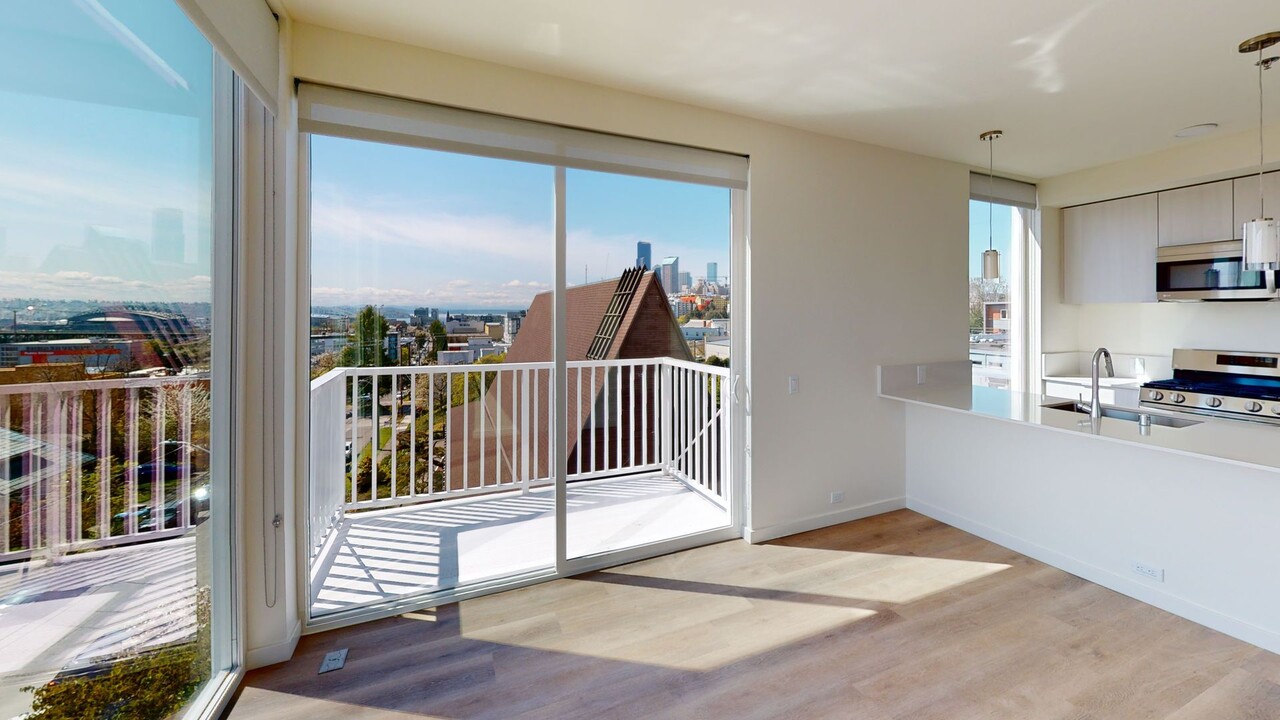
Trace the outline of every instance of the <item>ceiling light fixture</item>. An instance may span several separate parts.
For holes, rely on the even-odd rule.
[[[1176,138],[1186,138],[1195,137],[1211,133],[1219,127],[1217,123],[1204,123],[1186,127],[1179,130],[1174,134]]]
[[[999,253],[993,248],[993,218],[994,196],[993,188],[994,182],[994,141],[1003,135],[1003,130],[993,130],[980,133],[979,140],[989,143],[989,181],[988,194],[989,216],[989,248],[983,254],[983,280],[997,280],[1000,276],[1000,270]]]
[[[1256,65],[1258,69],[1259,115],[1259,160],[1258,175],[1260,208],[1258,218],[1243,223],[1244,261],[1245,268],[1249,270],[1274,270],[1280,268],[1280,223],[1266,215],[1263,185],[1264,156],[1263,71],[1270,68],[1280,57],[1262,58],[1263,50],[1280,42],[1280,32],[1272,32],[1243,41],[1238,48],[1241,54],[1257,52],[1258,58]]]

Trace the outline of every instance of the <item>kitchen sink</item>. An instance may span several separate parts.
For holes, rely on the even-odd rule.
[[[1180,418],[1167,415],[1141,412],[1106,406],[1104,405],[1101,411],[1103,417],[1144,424],[1143,417],[1148,424],[1176,428],[1181,428],[1201,424],[1201,421]],[[1047,403],[1041,406],[1048,409],[1059,410],[1081,414],[1088,416],[1088,410],[1080,408],[1075,401],[1062,401],[1064,402]]]

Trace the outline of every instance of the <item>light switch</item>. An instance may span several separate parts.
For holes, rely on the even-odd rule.
[[[792,375],[788,377],[788,394],[792,395],[797,394],[799,390],[798,383],[798,376]]]

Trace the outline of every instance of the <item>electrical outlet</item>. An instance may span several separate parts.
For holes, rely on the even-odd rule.
[[[1134,359],[1133,368],[1134,377],[1139,378],[1145,378],[1146,374],[1145,359],[1140,357]]]
[[[845,493],[842,491],[835,491],[830,494],[830,503],[833,504],[842,503],[845,498]]]
[[[788,377],[788,394],[793,395],[798,393],[799,389],[798,380],[798,376],[792,375]]]
[[[1133,563],[1133,571],[1138,574],[1158,582],[1164,582],[1164,569],[1138,562]]]

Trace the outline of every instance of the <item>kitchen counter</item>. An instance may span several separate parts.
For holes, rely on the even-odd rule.
[[[970,385],[967,363],[936,364],[880,367],[880,395],[885,398],[1044,428],[1052,431],[1097,437],[1101,441],[1115,442],[1220,461],[1280,473],[1280,426],[1142,409],[1143,413],[1197,420],[1200,424],[1179,428],[1154,425],[1142,430],[1135,421],[1102,417],[1096,433],[1088,416],[1070,411],[1045,408],[1044,404],[1074,400]]]
[[[1099,377],[1099,387],[1131,389],[1139,389],[1142,383],[1138,378],[1128,377]],[[1046,376],[1042,379],[1047,382],[1061,383],[1091,387],[1091,376],[1085,375],[1083,376]]]

